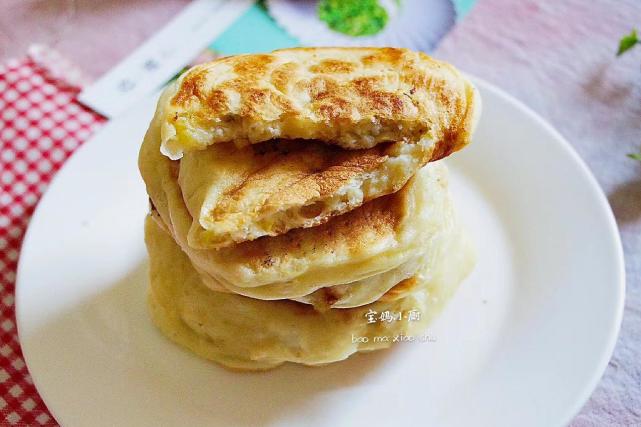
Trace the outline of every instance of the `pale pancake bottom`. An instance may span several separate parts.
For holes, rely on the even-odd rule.
[[[287,362],[315,365],[325,364],[345,359],[355,352],[375,350],[390,347],[397,335],[419,336],[451,297],[459,284],[472,268],[474,256],[461,233],[455,234],[441,268],[413,292],[398,299],[382,299],[371,304],[355,308],[318,311],[309,305],[288,300],[264,301],[233,294],[217,292],[206,287],[186,256],[172,238],[149,217],[146,222],[145,235],[150,258],[150,276],[149,303],[152,319],[159,329],[170,339],[200,356],[235,370],[266,370]],[[413,310],[421,314],[419,320],[402,319],[389,322],[379,320],[369,324],[366,315],[370,310],[379,314],[386,311],[406,314]],[[406,345],[428,345],[415,343]],[[389,341],[380,338],[387,336]]]

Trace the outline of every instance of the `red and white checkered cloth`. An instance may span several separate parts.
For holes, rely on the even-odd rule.
[[[24,362],[18,340],[15,318],[14,293],[17,263],[22,240],[28,223],[37,202],[55,173],[78,146],[84,142],[105,120],[76,102],[76,97],[84,80],[79,72],[50,49],[34,47],[25,59],[12,61],[0,66],[0,425],[36,426],[57,424],[38,395]]]

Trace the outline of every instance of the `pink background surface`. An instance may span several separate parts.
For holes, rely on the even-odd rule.
[[[626,309],[620,340],[604,377],[590,400],[573,422],[574,426],[641,425],[641,265],[641,164],[626,157],[627,153],[641,150],[641,47],[618,60],[614,56],[618,38],[635,26],[641,26],[641,4],[638,0],[598,1],[568,0],[481,0],[470,14],[443,42],[436,55],[499,86],[524,102],[550,122],[571,142],[593,171],[611,203],[623,238],[628,279]],[[92,77],[98,77],[158,29],[186,4],[187,0],[102,0],[5,0],[0,11],[0,60],[23,55],[30,43],[38,42],[53,46]]]
[[[189,2],[188,0],[2,0],[0,14],[0,62],[24,55],[28,46],[33,43],[42,43],[55,48],[74,63],[81,67],[86,74],[95,78],[108,70],[150,36],[157,31]]]

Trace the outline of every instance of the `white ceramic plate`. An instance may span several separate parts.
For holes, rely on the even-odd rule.
[[[65,426],[133,425],[138,426],[180,425],[381,426],[435,425],[440,426],[557,426],[568,422],[590,395],[611,356],[621,319],[624,294],[624,277],[621,246],[609,205],[589,171],[562,137],[527,108],[485,83],[478,82],[484,102],[484,113],[473,145],[450,159],[454,194],[460,214],[476,241],[479,255],[477,268],[429,332],[436,342],[400,344],[393,350],[353,357],[345,362],[315,369],[292,365],[262,374],[231,373],[181,350],[158,333],[148,319],[145,302],[146,260],[142,229],[148,201],[136,165],[138,147],[154,107],[151,101],[113,122],[74,155],[59,174],[37,208],[23,245],[18,273],[17,318],[23,352],[36,386],[56,419]]]

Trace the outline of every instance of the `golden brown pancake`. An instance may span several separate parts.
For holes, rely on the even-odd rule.
[[[398,298],[384,300],[358,308],[317,311],[312,306],[292,301],[263,301],[232,294],[213,291],[203,285],[189,260],[172,238],[148,217],[145,229],[145,238],[150,258],[149,304],[153,321],[167,337],[198,355],[235,370],[263,370],[275,367],[285,362],[292,362],[313,365],[325,364],[345,359],[357,351],[369,351],[390,347],[397,335],[417,336],[441,310],[446,300],[452,295],[460,280],[432,283],[431,288],[416,288],[413,292]],[[402,318],[395,321],[378,321],[368,324],[368,313],[378,316],[386,311],[393,315],[400,312]],[[413,321],[408,319],[409,312],[419,313],[419,318]],[[387,336],[387,340],[375,339]]]
[[[141,149],[139,164],[149,195],[163,222],[198,270],[208,275],[223,288],[235,290],[242,287],[247,295],[254,288],[272,285],[275,298],[290,298],[304,296],[320,288],[359,281],[394,269],[420,256],[429,240],[453,218],[444,165],[439,164],[429,165],[420,170],[403,188],[395,193],[374,199],[347,213],[332,218],[324,224],[309,228],[298,228],[274,237],[265,237],[219,249],[196,249],[189,244],[187,236],[193,221],[178,182],[178,163],[160,154],[157,126],[151,125]]]
[[[167,89],[162,120],[162,153],[176,160],[186,152],[201,149],[213,144],[231,142],[239,146],[281,138],[285,139],[318,140],[350,149],[370,148],[382,142],[399,141],[410,143],[426,140],[431,144],[431,160],[437,160],[463,147],[468,143],[480,109],[478,94],[472,84],[452,66],[419,52],[392,48],[300,48],[279,50],[266,54],[240,55],[219,59],[193,67]]]
[[[387,277],[389,272],[369,278],[363,283],[339,285],[320,289],[309,295],[294,300],[307,303],[321,310],[329,308],[340,309],[356,307],[378,301],[387,302],[402,298],[420,289],[426,289],[433,298],[445,296],[442,287],[460,283],[470,272],[475,262],[475,252],[464,231],[458,223],[454,223],[446,228],[427,243],[429,248],[424,252],[412,274],[399,268],[389,273],[395,273],[395,278]]]
[[[390,270],[349,283],[322,288],[297,286],[287,282],[271,284],[258,287],[241,287],[228,284],[222,284],[200,268],[194,267],[199,273],[204,284],[214,290],[224,292],[230,292],[245,296],[263,300],[278,300],[289,299],[314,305],[317,309],[322,310],[329,308],[350,308],[365,305],[375,301],[400,282],[417,274],[428,262],[423,258],[415,258]],[[311,294],[301,295],[313,290]]]
[[[383,143],[369,149],[346,150],[316,141],[275,140],[239,148],[232,143],[215,144],[204,150],[186,153],[180,162],[178,183],[193,220],[188,237],[189,245],[195,248],[220,248],[264,236],[275,236],[296,228],[311,227],[324,223],[332,217],[349,211],[372,199],[398,191],[429,159],[431,152],[428,144]]]

